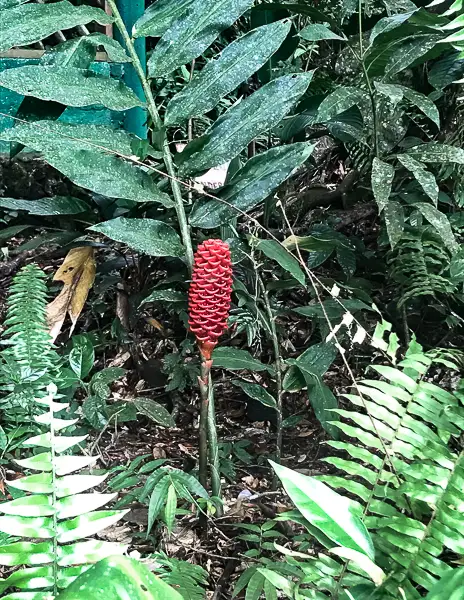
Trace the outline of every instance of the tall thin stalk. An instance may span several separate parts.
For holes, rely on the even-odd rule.
[[[277,411],[276,422],[277,435],[276,444],[276,462],[280,465],[282,453],[283,431],[283,387],[282,370],[283,366],[280,351],[279,339],[275,322],[275,317],[269,299],[268,293],[261,277],[257,276],[264,302],[267,315],[269,320],[271,339],[273,347],[276,373],[276,381]],[[274,474],[273,485],[275,489],[278,485],[278,477]]]
[[[219,498],[221,497],[221,484],[219,462],[219,453],[217,431],[216,415],[215,411],[214,390],[211,375],[210,373],[208,380],[208,449],[211,478],[211,485],[212,495]],[[221,516],[222,512],[221,507],[217,507],[217,516]]]
[[[163,124],[158,111],[150,85],[135,48],[134,43],[127,30],[117,6],[115,0],[108,0],[116,25],[120,32],[132,61],[133,66],[139,78],[146,98],[148,111],[156,129],[161,129]],[[180,185],[176,177],[176,171],[166,135],[164,135],[163,146],[163,156],[165,164],[169,177],[174,198],[177,216],[182,239],[186,253],[186,261],[190,272],[193,266],[193,251],[189,225],[185,211]]]

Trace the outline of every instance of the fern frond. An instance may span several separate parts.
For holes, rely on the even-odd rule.
[[[456,288],[454,283],[446,276],[450,265],[451,256],[448,250],[443,244],[442,240],[427,227],[417,230],[412,230],[404,233],[402,238],[393,251],[389,254],[388,261],[390,268],[390,277],[395,283],[400,284],[402,290],[399,304],[400,308],[407,302],[420,296],[436,296],[442,294],[453,294]]]
[[[7,302],[7,313],[2,343],[5,347],[0,353],[0,390],[7,393],[1,400],[5,419],[9,421],[22,422],[34,407],[33,397],[38,394],[43,394],[46,387],[50,382],[57,379],[57,368],[59,364],[59,358],[51,343],[46,320],[47,292],[44,280],[45,275],[36,265],[32,264],[23,268],[14,278]]]
[[[3,337],[7,339],[8,348],[2,352],[3,356],[12,360],[24,370],[37,373],[42,372],[53,366],[55,357],[48,330],[46,319],[47,291],[44,281],[45,275],[36,265],[32,264],[24,267],[13,280],[7,302],[7,317],[4,324],[6,328]]]
[[[29,591],[5,595],[5,600],[23,598],[46,599],[53,598],[60,589],[64,588],[94,562],[111,555],[123,553],[126,549],[123,545],[86,538],[117,522],[127,511],[97,510],[114,498],[115,494],[85,493],[90,489],[103,482],[107,475],[77,474],[73,473],[94,464],[98,457],[64,455],[65,451],[82,442],[87,437],[61,435],[57,433],[74,424],[75,420],[58,419],[55,415],[68,408],[68,404],[55,402],[56,386],[50,384],[47,397],[35,398],[35,403],[47,411],[33,418],[44,432],[26,440],[23,445],[30,448],[43,448],[42,452],[26,459],[16,461],[22,468],[39,472],[7,482],[8,487],[26,494],[16,499],[0,504],[0,532],[28,539],[0,547],[0,564],[7,566],[27,565],[25,569],[15,571],[0,582],[0,594],[12,587],[22,590],[34,590],[34,595]]]
[[[403,598],[410,600],[421,597],[420,589],[430,590],[440,578],[452,569],[442,558],[444,552],[464,553],[464,518],[462,496],[464,481],[464,456],[455,452],[455,442],[464,430],[464,411],[457,396],[424,379],[433,361],[414,340],[405,357],[396,367],[375,365],[371,368],[383,379],[365,379],[356,386],[356,393],[344,395],[350,404],[350,409],[335,409],[342,420],[332,423],[356,441],[328,441],[330,446],[347,454],[345,458],[332,456],[324,460],[348,476],[321,476],[321,480],[335,488],[347,491],[357,499],[354,506],[363,516],[366,525],[372,533],[377,552],[376,562],[388,575],[382,589],[385,598]],[[342,585],[347,586],[347,573],[342,579]]]

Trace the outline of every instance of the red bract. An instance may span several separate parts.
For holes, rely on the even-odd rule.
[[[207,360],[211,360],[211,354],[219,338],[227,328],[227,322],[231,301],[232,279],[232,270],[229,246],[221,240],[211,239],[203,242],[196,250],[192,278],[189,293],[189,323],[190,329],[196,337],[201,353]]]

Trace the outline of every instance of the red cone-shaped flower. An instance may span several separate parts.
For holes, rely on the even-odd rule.
[[[207,360],[211,360],[211,354],[219,338],[227,328],[227,322],[231,301],[232,279],[232,270],[229,246],[221,240],[210,239],[202,243],[196,251],[192,277],[189,293],[189,323],[190,329],[196,337],[201,353]]]

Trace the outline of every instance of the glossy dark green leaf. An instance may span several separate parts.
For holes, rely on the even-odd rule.
[[[44,216],[51,215],[76,214],[89,210],[87,203],[74,197],[55,196],[50,198],[44,198],[32,200],[27,200],[11,198],[0,198],[0,207],[12,210],[21,210],[26,211],[31,214]]]
[[[273,368],[252,357],[248,351],[230,347],[219,347],[214,350],[213,355],[213,366],[226,369],[233,370],[268,371],[273,372]]]
[[[148,72],[150,77],[158,77],[169,74],[177,68],[196,58],[209,47],[223,30],[230,26],[247,10],[253,5],[254,0],[228,0],[194,0],[187,11],[182,13],[165,33],[157,44],[148,62]]]
[[[2,26],[0,30],[0,51],[5,51],[17,46],[25,46],[41,40],[58,31],[64,30],[95,21],[101,24],[109,24],[113,22],[113,18],[104,11],[98,8],[83,5],[75,6],[66,0],[50,4],[25,4],[6,11],[2,17]]]
[[[154,422],[165,427],[175,427],[175,423],[172,416],[165,407],[149,398],[136,397],[133,402],[138,412],[146,416]]]
[[[306,90],[312,78],[312,72],[307,73],[286,75],[270,82],[247,98],[232,107],[216,121],[206,134],[188,144],[181,154],[176,156],[176,161],[180,168],[182,174],[199,172],[220,165],[233,158],[252,140],[261,133],[270,129],[280,121],[291,109]]]
[[[158,0],[146,8],[145,12],[137,21],[134,26],[133,31],[134,37],[161,37],[175,22],[184,13],[193,5],[194,0]]]
[[[165,289],[163,290],[155,290],[148,296],[143,300],[141,304],[152,302],[163,302],[170,303],[185,302],[187,301],[187,297],[186,293],[170,289]]]
[[[102,105],[114,111],[123,111],[143,104],[132,90],[119,80],[94,73],[88,70],[73,67],[30,65],[6,70],[0,73],[0,85],[25,96],[32,96],[43,100],[56,102],[73,107],[81,107],[95,105]]]
[[[398,202],[394,201],[390,201],[385,208],[384,213],[385,223],[387,230],[387,232],[391,247],[394,248],[401,238],[404,230],[404,213],[402,205]]]
[[[253,30],[230,44],[216,57],[209,61],[200,73],[196,75],[186,87],[172,98],[168,105],[165,120],[167,125],[184,121],[191,117],[201,115],[214,108],[223,97],[238,87],[241,82],[247,79],[261,67],[266,61],[280,46],[288,34],[291,25],[290,21],[278,21]]]
[[[318,378],[322,377],[335,359],[337,355],[337,351],[334,345],[330,343],[321,342],[313,345],[308,348],[295,360],[287,360],[286,362],[291,365],[285,374],[283,385],[284,389],[290,392],[296,392],[301,390],[306,385],[306,381],[303,375],[303,371],[308,376],[313,376]]]
[[[69,363],[73,371],[80,379],[84,379],[92,369],[95,359],[94,347],[89,337],[85,335],[78,335],[73,337],[73,347],[69,355]]]
[[[371,183],[374,196],[379,208],[379,212],[382,212],[388,204],[395,172],[395,170],[393,166],[375,157],[373,161],[371,177]]]
[[[416,207],[435,229],[442,239],[444,244],[452,253],[456,253],[460,247],[457,242],[448,219],[446,215],[432,205],[423,202],[414,204]]]
[[[89,395],[84,401],[82,405],[82,413],[84,417],[90,424],[94,428],[98,430],[105,428],[108,423],[108,417],[106,408],[106,399],[97,395]]]
[[[279,243],[273,240],[262,240],[256,247],[268,257],[276,261],[280,266],[291,274],[301,285],[305,286],[305,274],[301,269],[298,260],[287,250]]]
[[[384,75],[386,77],[390,77],[402,71],[414,62],[425,55],[429,51],[441,40],[441,36],[428,34],[405,40],[396,46],[395,50],[387,62]]]
[[[0,132],[0,140],[16,142],[41,153],[45,160],[76,184],[99,194],[115,198],[126,198],[137,202],[156,201],[172,207],[172,202],[167,195],[160,191],[146,172],[122,159],[118,155],[129,157],[133,155],[132,144],[135,137],[123,131],[117,131],[109,127],[93,125],[76,125],[51,121],[38,121],[31,123],[21,123],[12,128]]]
[[[180,257],[184,255],[184,249],[181,243],[180,238],[176,231],[171,227],[163,222],[145,218],[132,218],[118,217],[118,218],[99,224],[89,228],[91,230],[103,234],[109,238],[125,244],[138,251],[153,256],[167,256]]]
[[[397,158],[404,167],[413,174],[415,178],[429,198],[437,205],[439,189],[435,177],[431,172],[427,171],[424,164],[416,160],[412,157],[408,155],[397,155]]]
[[[155,521],[162,509],[167,497],[168,490],[171,484],[171,478],[166,474],[155,486],[151,495],[148,510],[148,518],[147,535],[149,534]]]
[[[266,406],[273,408],[277,408],[276,401],[272,395],[262,386],[258,384],[251,383],[243,380],[233,380],[232,383],[243,390],[248,396]]]
[[[312,24],[305,27],[299,32],[299,36],[308,41],[335,40],[340,40],[344,41],[346,39],[331,31],[328,27],[320,24]]]
[[[307,143],[297,143],[292,145],[276,147],[254,157],[247,162],[244,167],[236,173],[225,187],[218,191],[216,195],[231,205],[245,212],[253,208],[266,198],[302,164],[308,159],[315,146]],[[204,228],[213,228],[225,223],[236,216],[241,216],[238,212],[222,202],[209,199],[197,200],[190,216],[191,225]]]
[[[318,122],[325,122],[330,120],[337,115],[357,104],[362,100],[364,92],[358,88],[347,86],[340,86],[333,92],[326,97],[321,103],[318,109],[317,118]]]
[[[313,478],[301,474],[288,468],[270,461],[273,468],[282,482],[287,493],[297,508],[308,521],[319,529],[337,545],[361,552],[373,560],[375,556],[373,543],[365,526],[359,517],[354,514],[350,500],[336,493],[323,483]]]
[[[456,51],[445,55],[434,62],[428,70],[427,75],[429,83],[438,90],[441,90],[464,76],[464,58],[462,57],[460,52]]]
[[[424,162],[439,162],[437,163],[448,162],[459,164],[464,164],[464,150],[456,146],[455,146],[433,142],[422,144],[413,148],[406,153],[417,160]]]
[[[418,108],[440,128],[440,117],[439,112],[435,104],[428,97],[421,93],[411,88],[401,86],[404,96],[410,103]]]
[[[321,378],[309,374],[303,369],[303,374],[306,380],[308,397],[315,414],[322,426],[327,432],[332,439],[339,440],[340,432],[333,422],[339,420],[338,415],[329,410],[338,408],[338,401],[328,386],[324,384]]]
[[[412,12],[396,14],[388,17],[385,17],[379,20],[372,29],[369,36],[369,43],[372,44],[376,38],[380,35],[398,27],[409,19],[413,15],[415,11],[410,11]]]

